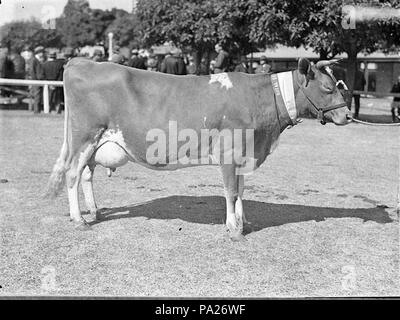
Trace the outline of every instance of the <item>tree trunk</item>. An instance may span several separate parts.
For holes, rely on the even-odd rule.
[[[208,75],[210,72],[210,62],[211,50],[209,49],[207,49],[205,53],[205,57],[206,69]]]
[[[357,53],[356,51],[354,52],[347,52],[348,55],[347,68],[346,82],[348,86],[349,90],[347,98],[347,103],[349,110],[351,110],[351,106],[354,88],[357,68]]]
[[[202,57],[203,55],[203,51],[200,49],[195,49],[194,54],[194,59],[196,70],[196,74],[199,75],[200,69],[199,69],[201,62]]]

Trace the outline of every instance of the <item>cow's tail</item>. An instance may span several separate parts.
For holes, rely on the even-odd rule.
[[[69,121],[68,116],[68,111],[67,98],[65,95],[65,108],[64,131],[64,139],[60,154],[54,166],[50,177],[47,186],[46,190],[45,197],[51,198],[55,198],[60,192],[63,188],[65,184],[65,173],[67,169],[67,160],[70,152],[68,151],[70,150],[68,138],[69,133],[68,126]]]

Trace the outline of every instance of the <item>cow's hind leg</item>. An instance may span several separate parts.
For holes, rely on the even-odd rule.
[[[99,215],[97,207],[94,196],[93,187],[93,177],[95,166],[96,165],[90,164],[84,168],[82,175],[82,182],[81,182],[85,200],[86,206],[92,216],[97,220],[99,219]]]
[[[69,169],[66,173],[67,186],[69,202],[70,206],[70,216],[71,220],[77,222],[82,229],[87,229],[89,226],[86,221],[82,217],[80,209],[78,193],[78,189],[80,181],[83,171],[87,165],[92,155],[95,150],[95,144],[87,144],[79,155],[74,156]]]
[[[230,238],[234,241],[241,241],[246,240],[242,234],[243,230],[243,217],[244,219],[242,198],[243,192],[243,180],[239,181],[244,177],[236,174],[236,165],[222,165],[222,171],[223,177],[225,190],[226,206],[227,217],[226,218],[226,225],[230,234]]]

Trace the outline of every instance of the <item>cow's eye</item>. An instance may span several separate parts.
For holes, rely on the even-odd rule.
[[[323,91],[327,93],[331,93],[335,90],[334,89],[333,87],[329,87],[325,85],[323,85],[321,86]]]

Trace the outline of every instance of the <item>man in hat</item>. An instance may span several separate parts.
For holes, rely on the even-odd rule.
[[[181,55],[181,50],[177,48],[175,48],[171,50],[171,55],[166,57],[163,62],[162,65],[161,72],[170,74],[181,75],[187,75],[186,66]]]
[[[120,48],[117,44],[113,49],[113,53],[111,58],[111,62],[123,65],[125,62],[125,58],[120,52]]]
[[[44,73],[42,63],[44,60],[44,47],[39,46],[34,49],[34,55],[30,61],[30,79],[35,80],[44,80]],[[33,100],[33,109],[34,113],[39,113],[42,109],[42,86],[31,86],[31,96]]]
[[[247,62],[246,56],[241,56],[240,62],[241,63],[236,66],[234,71],[236,72],[249,73]]]
[[[57,59],[57,55],[55,51],[49,54],[48,60],[43,65],[44,76],[46,80],[58,81],[62,81],[63,77],[64,65],[65,61],[61,59]],[[57,87],[49,86],[50,93],[50,110],[54,110],[58,113],[62,112],[61,111],[61,105],[63,102],[63,87]]]
[[[73,58],[75,54],[74,49],[70,47],[66,47],[64,51],[64,55],[65,61],[66,63]]]
[[[215,50],[217,53],[218,54],[215,61],[213,68],[215,74],[225,72],[228,70],[229,64],[229,57],[228,53],[224,50],[221,44],[216,44],[215,46]]]
[[[400,120],[400,97],[394,97],[392,102],[391,105],[392,121],[395,122],[398,120]],[[399,75],[396,82],[393,86],[391,92],[392,93],[400,93],[400,75]],[[395,112],[396,108],[398,112],[397,117],[396,116]]]
[[[12,48],[10,52],[11,52],[10,57],[10,61],[13,63],[14,67],[14,73],[13,78],[18,79],[25,79],[26,67],[25,59],[23,58],[15,48]]]
[[[187,66],[187,73],[193,75],[195,75],[197,71],[193,56],[189,56],[189,64]]]
[[[263,54],[260,58],[260,65],[256,68],[255,73],[267,73],[271,72],[271,67],[268,63],[267,65],[267,57],[264,55]]]
[[[131,67],[144,70],[146,69],[145,60],[141,57],[139,56],[139,52],[137,49],[133,49],[132,51],[132,55],[128,65]]]
[[[92,61],[97,62],[102,62],[103,60],[103,52],[99,49],[95,49],[93,54]]]

